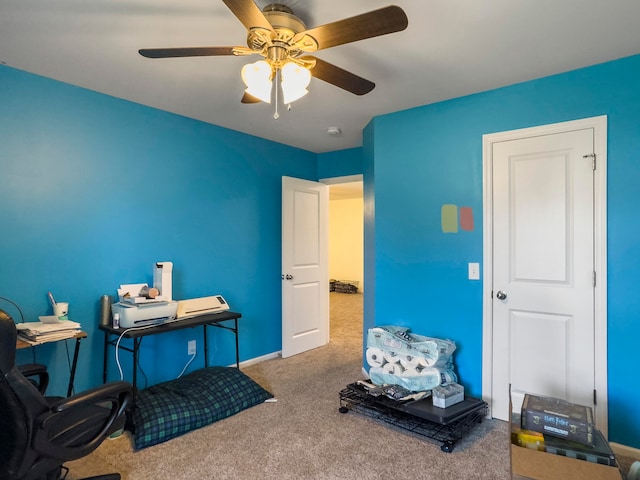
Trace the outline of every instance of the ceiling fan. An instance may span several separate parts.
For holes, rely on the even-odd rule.
[[[261,10],[252,0],[222,0],[247,30],[247,46],[192,47],[140,49],[139,53],[144,57],[157,58],[235,55],[233,56],[261,55],[265,59],[243,66],[242,77],[247,87],[241,102],[246,103],[271,102],[272,79],[280,77],[284,103],[289,104],[307,93],[306,89],[312,76],[356,95],[363,95],[372,91],[376,84],[370,81],[309,54],[324,49],[404,30],[409,23],[405,13],[399,6],[389,6],[310,29],[285,5],[275,3],[268,5]],[[278,89],[275,88],[276,102]]]

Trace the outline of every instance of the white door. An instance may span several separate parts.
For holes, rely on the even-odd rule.
[[[509,385],[511,385],[515,411],[519,410],[524,392],[548,395],[594,407],[599,428],[606,433],[606,240],[604,225],[606,218],[606,146],[606,116],[592,119],[485,136],[485,203],[490,206],[485,211],[485,259],[487,259],[485,278],[483,397],[490,403],[492,417],[509,420]],[[597,389],[598,404],[594,404]],[[595,161],[600,156],[601,164]]]
[[[283,176],[282,184],[282,358],[288,357],[327,344],[329,340],[329,313],[328,244],[328,186],[320,183]]]

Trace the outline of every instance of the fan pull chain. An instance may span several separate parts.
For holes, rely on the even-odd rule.
[[[275,110],[273,118],[277,120],[279,118],[278,107],[278,94],[280,82],[280,70],[276,68],[276,74],[275,79],[276,77],[275,88]]]

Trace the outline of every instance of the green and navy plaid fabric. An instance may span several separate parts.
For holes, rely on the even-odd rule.
[[[178,379],[155,385],[139,392],[136,399],[136,405],[133,415],[133,421],[135,428],[135,448],[140,449],[163,442],[237,413],[243,410],[263,402],[273,396],[238,369],[233,367],[210,367],[198,370]]]

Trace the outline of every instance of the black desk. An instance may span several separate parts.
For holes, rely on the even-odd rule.
[[[235,336],[236,360],[236,367],[239,367],[238,320],[242,315],[235,312],[226,311],[222,312],[206,314],[144,328],[129,329],[123,328],[115,329],[110,326],[99,325],[99,328],[105,332],[105,342],[103,364],[103,383],[107,382],[108,348],[110,344],[115,347],[120,336],[124,338],[133,339],[133,348],[119,344],[118,348],[133,353],[133,369],[132,382],[134,389],[134,404],[135,402],[135,391],[137,387],[137,377],[139,350],[142,339],[147,336],[175,331],[188,328],[203,326],[204,334],[204,355],[205,367],[208,367],[208,350],[207,325],[228,330],[233,332]],[[234,327],[221,324],[226,321],[234,321]]]

